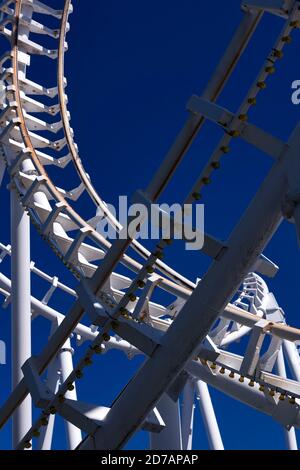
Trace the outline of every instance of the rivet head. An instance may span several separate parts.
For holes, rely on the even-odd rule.
[[[192,195],[195,200],[198,201],[202,198],[201,194],[197,192],[194,192],[193,195]]]
[[[273,74],[277,71],[276,70],[274,66],[268,66],[269,67],[266,67],[265,71],[267,72],[265,73]]]
[[[136,296],[133,294],[131,294],[130,293],[129,298],[131,302],[135,302],[136,300]]]
[[[97,354],[101,354],[102,352],[102,347],[100,345],[96,345],[95,347],[94,345],[93,351]]]
[[[234,138],[237,137],[241,136],[240,135],[240,131],[238,130],[233,130],[229,132],[229,135]]]
[[[261,81],[257,83],[257,87],[261,89],[266,89],[267,87],[266,83],[262,81]]]
[[[285,35],[282,39],[283,42],[287,44],[293,43],[292,42],[292,37],[288,35],[286,37]]]
[[[110,335],[106,333],[104,333],[103,335],[103,339],[106,343],[107,342],[110,340]]]
[[[257,102],[256,98],[249,98],[248,100],[248,104],[252,105],[256,105],[257,103]]]
[[[90,357],[88,356],[84,358],[84,361],[85,365],[89,366],[90,365],[92,364],[92,361]]]
[[[211,181],[209,177],[203,177],[202,180],[203,184],[207,185],[211,183]]]
[[[283,51],[275,49],[273,53],[275,57],[279,59],[283,58],[284,54],[283,55]]]
[[[219,169],[220,169],[221,165],[220,162],[219,162],[215,161],[217,162],[212,162],[211,164],[212,168],[216,170]]]
[[[157,251],[154,255],[157,259],[162,260],[164,257],[164,255],[162,251]],[[144,282],[142,287],[146,286],[145,285],[145,284]]]

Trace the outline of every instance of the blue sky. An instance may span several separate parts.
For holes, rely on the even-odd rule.
[[[136,189],[145,188],[187,117],[186,104],[192,94],[201,94],[242,16],[238,0],[209,2],[169,0],[159,1],[115,0],[90,2],[88,6],[83,0],[75,3],[68,37],[69,49],[66,59],[67,90],[75,135],[84,164],[101,196],[108,202],[115,203],[119,194],[131,196]],[[270,159],[244,143],[235,141],[232,152],[222,160],[222,168],[213,176],[213,182],[204,194],[206,231],[221,239],[226,239],[272,165]],[[291,85],[294,80],[300,80],[299,52],[300,32],[296,30],[293,43],[287,47],[284,59],[279,63],[277,73],[269,79],[267,89],[259,97],[257,107],[251,111],[250,118],[252,122],[286,141],[300,118],[300,107],[291,104]],[[246,407],[213,390],[212,395],[226,449],[284,449],[283,430],[272,419]],[[266,250],[266,255],[280,266],[280,271],[276,278],[267,283],[286,313],[288,323],[300,327],[298,311],[300,293],[298,285],[299,253],[294,226],[284,223]],[[267,13],[219,102],[234,112],[243,98],[283,26],[283,20]],[[130,363],[122,354],[115,352],[101,358],[78,386],[81,400],[109,405],[142,361],[139,357]],[[182,163],[163,198],[163,202],[181,202],[214,148],[221,134],[213,125],[207,124]],[[200,253],[189,253],[184,250],[184,245],[176,242],[167,252],[166,261],[192,280],[204,275],[210,260]],[[74,286],[74,281],[32,230],[32,258],[51,275],[56,274]],[[1,243],[9,243],[9,219],[8,192],[4,183],[0,189],[1,208],[3,212],[0,236]],[[38,319],[34,324],[34,352],[38,353],[49,332],[49,324]],[[8,364],[0,367],[0,402],[4,402],[9,390],[9,371],[10,355],[8,351]],[[194,442],[194,449],[207,449],[206,437],[197,409]],[[35,78],[54,86],[55,76],[36,62],[33,66]],[[1,339],[8,341],[10,333],[9,310],[1,310]],[[92,204],[84,197],[75,205],[86,218],[94,216]],[[70,189],[78,183],[69,169],[56,180]],[[147,446],[147,434],[139,433],[127,447],[138,449]],[[0,448],[10,448],[10,424],[0,433]],[[56,448],[64,448],[63,424],[59,422],[54,442]],[[63,313],[67,312],[69,303],[65,298],[58,299]],[[35,295],[42,287],[37,281],[32,288]],[[61,5],[61,0],[54,0],[53,6]]]

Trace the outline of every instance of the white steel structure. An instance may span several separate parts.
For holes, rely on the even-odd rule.
[[[295,429],[300,427],[300,361],[299,354],[300,330],[287,325],[284,314],[260,275],[273,277],[279,268],[261,253],[285,218],[293,222],[300,231],[299,165],[300,127],[292,130],[290,140],[284,142],[250,123],[247,115],[282,56],[294,30],[300,27],[300,0],[245,0],[242,5],[243,19],[204,93],[189,100],[187,121],[171,149],[143,194],[137,193],[135,197],[152,203],[158,200],[207,119],[224,129],[224,135],[186,198],[185,204],[199,200],[214,171],[219,168],[222,156],[230,150],[230,140],[240,137],[274,159],[273,167],[226,243],[219,241],[206,233],[203,251],[213,259],[209,270],[196,285],[162,262],[163,254],[171,240],[160,240],[151,253],[134,239],[120,239],[111,244],[97,229],[97,218],[87,220],[76,212],[72,203],[86,191],[96,212],[102,210],[112,226],[122,229],[96,191],[82,164],[70,125],[64,71],[64,56],[67,49],[68,18],[72,10],[71,0],[61,0],[61,10],[53,10],[50,0],[1,0],[1,33],[7,38],[9,46],[1,57],[0,182],[5,168],[10,176],[11,210],[11,246],[0,245],[0,260],[11,256],[11,279],[0,273],[0,292],[12,306],[12,391],[0,411],[0,427],[13,417],[13,447],[17,449],[31,448],[50,449],[56,413],[65,418],[68,449],[121,449],[139,429],[149,430],[152,449],[192,449],[195,406],[199,405],[211,449],[222,450],[224,446],[209,392],[208,385],[272,417],[284,427],[288,449],[297,449]],[[109,408],[77,400],[76,383],[98,355],[115,348],[123,351],[129,356],[142,355],[146,358],[142,366]],[[216,102],[266,11],[282,17],[282,30],[237,113],[220,107]],[[29,222],[78,281],[76,291],[38,268],[30,259]],[[31,355],[31,314],[47,318],[51,325],[51,337],[38,357]],[[31,60],[36,54],[51,62],[56,85],[49,89],[31,75]],[[51,173],[63,172],[67,164],[75,166],[80,180],[75,190],[60,189],[46,170],[52,165]],[[73,298],[73,305],[67,315],[50,306],[58,289]],[[70,337],[76,334],[86,346],[84,356],[74,365]],[[36,298],[31,295],[30,283],[37,277],[50,285],[46,295]],[[166,305],[156,304],[152,298],[155,290],[163,290],[173,296],[173,303]],[[247,345],[242,356],[231,352],[231,346],[243,337],[247,338]],[[120,264],[132,271],[132,278],[118,274]],[[32,406],[40,410],[38,418],[32,420]],[[131,245],[135,257],[125,253]],[[288,377],[286,364],[294,377]],[[47,375],[46,383],[40,376]]]

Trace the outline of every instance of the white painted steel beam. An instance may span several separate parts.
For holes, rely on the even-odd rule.
[[[283,343],[284,350],[290,369],[295,380],[299,381],[300,383],[300,360],[299,353],[297,349],[296,345],[289,341],[284,340]]]
[[[224,447],[218,424],[207,384],[201,381],[197,381],[196,385],[197,397],[199,404],[199,406],[210,447],[211,450],[224,450]]]
[[[286,444],[288,450],[298,450],[297,440],[296,435],[295,428],[293,427],[289,430],[285,428],[284,427],[284,432]],[[287,377],[285,364],[283,352],[282,347],[279,351],[277,358],[277,364],[276,362],[277,370],[278,374],[282,377],[285,378]]]
[[[65,382],[74,368],[73,365],[73,357],[72,359],[73,351],[71,344],[70,339],[68,339],[58,354],[57,362],[61,373],[61,383]],[[80,429],[79,429],[71,423],[65,420],[65,426],[68,446],[69,450],[74,450],[78,446],[82,439],[82,434]],[[74,385],[74,389],[72,391],[68,391],[65,396],[68,399],[77,401],[77,396],[76,385]]]
[[[181,413],[181,422],[182,442],[182,446],[183,450],[192,450],[193,444],[193,434],[194,422],[195,400],[195,383],[193,379],[189,379],[186,384],[183,390],[182,404]]]
[[[97,431],[96,438],[96,444],[99,449],[109,448],[114,449],[122,448],[139,425],[157,402],[162,394],[183,368],[237,289],[255,261],[262,252],[271,237],[277,229],[282,220],[281,209],[287,187],[284,173],[285,165],[289,165],[292,159],[297,158],[297,153],[300,137],[300,126],[294,133],[290,141],[290,149],[282,160],[274,165],[252,202],[233,232],[228,241],[228,249],[220,260],[214,263],[189,299],[165,336],[162,346],[157,349],[152,356],[143,366],[115,402],[107,418],[106,425]],[[137,393],[141,396],[139,402],[130,406],[132,399]],[[149,381],[153,384],[151,388],[144,387]]]
[[[23,380],[22,366],[31,356],[31,300],[30,295],[31,291],[30,278],[30,225],[29,218],[22,207],[17,197],[16,193],[12,188],[11,193],[11,237],[12,251],[11,264],[12,284],[11,297],[12,315],[11,319],[12,329],[12,389],[14,390]],[[31,398],[28,396],[16,411],[13,417],[13,447],[15,448],[31,426]]]

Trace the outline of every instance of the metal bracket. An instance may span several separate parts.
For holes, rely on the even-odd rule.
[[[42,298],[42,303],[47,306],[51,298],[58,286],[58,277],[54,276],[52,280],[52,284],[50,288],[46,293],[43,299]]]
[[[270,278],[274,278],[277,274],[279,270],[279,266],[278,266],[265,256],[262,254],[258,259],[254,265],[252,269],[253,272],[257,272],[261,274]]]
[[[288,403],[288,400],[283,401],[278,401],[275,411],[271,417],[282,425],[288,430],[290,430],[293,425],[297,422],[297,417],[299,413],[300,407],[298,404],[296,404],[292,406]]]
[[[54,397],[54,395],[42,380],[37,370],[35,357],[32,357],[26,361],[22,367],[25,382],[28,388],[33,401],[38,408],[46,408]]]
[[[265,334],[268,330],[270,326],[269,322],[266,320],[261,320],[256,323],[252,330],[250,338],[244,357],[240,370],[241,375],[248,376],[254,376],[255,372],[259,359],[262,346],[265,336]]]
[[[78,296],[79,301],[82,306],[85,310],[90,319],[92,324],[102,327],[109,316],[106,311],[100,303],[96,296],[92,293],[89,286],[88,281],[82,280],[75,290]]]
[[[105,419],[109,412],[110,408],[67,399],[59,408],[59,414],[67,420],[88,434],[91,435],[100,427],[105,424]],[[161,416],[156,408],[148,415],[141,428],[146,431],[159,433],[165,428],[165,424]]]
[[[53,229],[53,225],[56,220],[61,212],[67,207],[65,203],[64,202],[60,202],[55,205],[55,207],[49,215],[46,220],[42,227],[42,231],[45,236],[49,236],[50,233]]]
[[[289,13],[293,6],[295,0],[247,0],[242,2],[242,7],[245,7],[250,10],[255,9],[263,10],[284,18],[287,18]]]
[[[79,231],[76,237],[72,243],[68,251],[65,256],[65,261],[68,263],[73,263],[77,262],[78,258],[78,256],[81,244],[84,242],[85,238],[89,236],[92,232],[92,229],[89,227],[84,227],[79,230]]]
[[[144,313],[148,318],[149,316],[149,302],[153,293],[155,289],[159,284],[161,280],[160,278],[155,275],[156,276],[151,276],[147,281],[142,293],[134,309],[132,316],[137,319],[142,317]]]
[[[278,160],[287,149],[289,145],[259,128],[249,123],[239,121],[238,127],[240,132],[240,137],[248,143],[254,146],[263,152],[267,154],[276,160]],[[230,129],[230,125],[234,120],[239,118],[224,108],[221,107],[216,104],[196,96],[192,96],[187,105],[187,109],[192,113],[206,118],[222,126],[226,130]]]
[[[32,183],[30,187],[27,191],[25,195],[23,196],[22,201],[25,206],[30,203],[30,201],[34,194],[39,191],[39,190],[41,186],[46,184],[47,182],[47,178],[44,176],[38,176]]]

